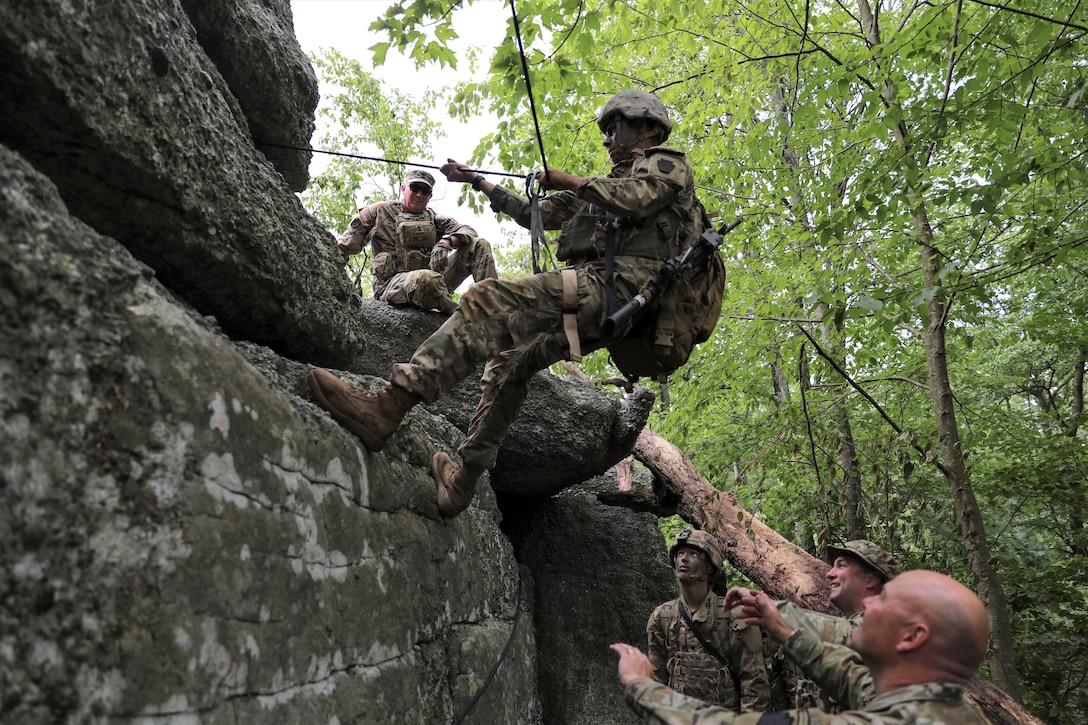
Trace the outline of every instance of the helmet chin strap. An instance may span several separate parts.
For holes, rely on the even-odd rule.
[[[634,126],[622,117],[617,117],[614,122],[615,132],[613,138],[613,144],[620,150],[625,153],[629,152],[634,146],[649,137],[656,137],[659,135],[656,129],[645,129],[640,132],[636,131]]]

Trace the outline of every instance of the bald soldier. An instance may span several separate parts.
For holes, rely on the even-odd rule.
[[[610,646],[619,654],[618,674],[629,706],[648,723],[719,725],[915,725],[938,723],[945,725],[984,725],[984,721],[963,702],[964,685],[984,659],[989,627],[987,612],[975,594],[952,578],[936,572],[920,570],[903,573],[888,583],[880,594],[865,598],[863,621],[851,639],[855,649],[820,641],[812,632],[789,628],[772,600],[763,593],[735,587],[726,596],[725,607],[740,605],[749,622],[758,625],[783,646],[788,655],[811,677],[851,708],[835,715],[814,708],[766,714],[755,713],[739,714],[677,693],[652,679],[651,663],[638,649],[621,643]]]

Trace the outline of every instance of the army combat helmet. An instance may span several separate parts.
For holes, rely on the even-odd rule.
[[[849,541],[839,546],[827,546],[827,556],[833,562],[838,555],[846,554],[854,556],[876,572],[885,582],[889,581],[900,573],[899,565],[892,555],[874,543],[868,540],[861,539]]]
[[[617,115],[631,124],[644,119],[660,129],[660,143],[664,143],[671,133],[672,125],[666,107],[656,95],[644,91],[634,90],[626,90],[618,93],[608,100],[598,113],[597,123],[603,134]]]
[[[676,555],[679,548],[686,546],[701,551],[712,569],[708,575],[712,579],[723,570],[723,559],[719,547],[712,537],[704,531],[687,529],[681,532],[674,543],[670,548],[669,553],[670,559],[675,563]]]

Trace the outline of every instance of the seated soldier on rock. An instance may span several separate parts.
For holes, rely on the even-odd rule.
[[[433,193],[434,177],[423,169],[408,170],[401,188],[402,196],[399,201],[381,201],[360,209],[338,241],[338,246],[344,258],[360,252],[369,241],[373,256],[371,263],[373,297],[394,304],[409,304],[428,310],[439,310],[448,315],[458,307],[450,294],[471,275],[476,282],[497,277],[496,268],[489,243],[479,237],[473,228],[427,207]]]

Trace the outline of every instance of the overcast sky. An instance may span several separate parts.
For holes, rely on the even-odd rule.
[[[374,68],[369,47],[385,38],[369,31],[368,27],[390,4],[389,0],[291,0],[296,34],[303,50],[312,56],[322,48],[334,48],[342,54],[356,59],[386,85],[395,86],[404,92],[421,94],[428,89],[437,91],[460,80],[469,80],[467,63],[455,70],[435,67],[417,71],[412,61],[391,50],[384,65]],[[478,0],[469,7],[455,11],[455,26],[463,36],[450,46],[459,55],[470,46],[489,48],[502,42],[510,12],[508,3],[501,0]],[[456,123],[446,117],[446,137],[431,143],[437,158],[403,160],[438,165],[448,157],[466,160],[479,141],[492,127],[491,119],[481,118],[470,124]],[[447,185],[442,174],[432,170],[437,180],[431,207],[476,228],[481,235],[493,241],[503,239],[493,212],[476,217],[466,208],[457,207],[456,202],[461,184]],[[326,162],[327,156],[315,153],[311,173],[316,173]],[[353,210],[345,210],[345,226]],[[505,228],[520,229],[508,222]],[[315,144],[320,135],[320,127],[314,138]],[[369,156],[373,151],[360,150]]]

